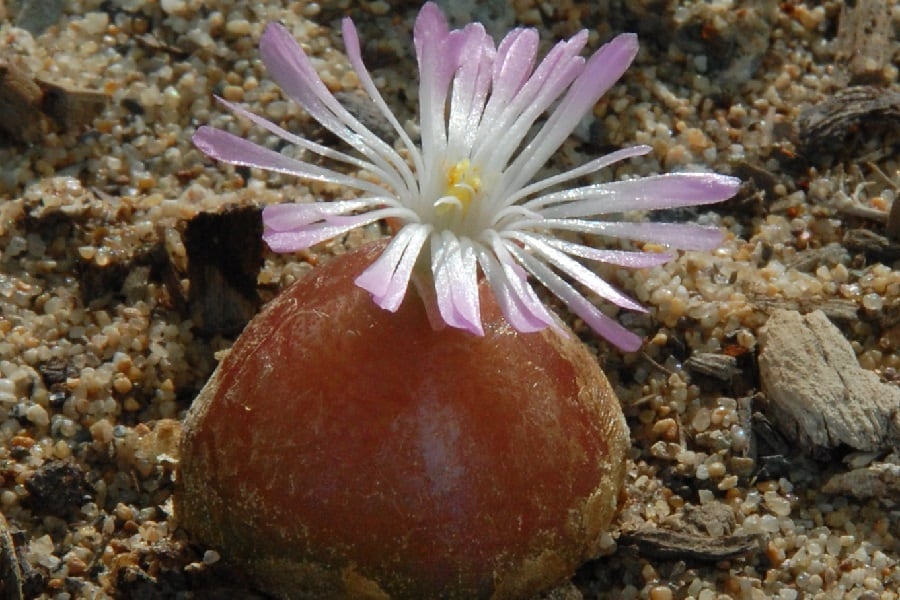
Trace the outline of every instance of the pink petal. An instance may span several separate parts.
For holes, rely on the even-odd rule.
[[[426,44],[440,45],[445,40],[449,33],[449,29],[445,18],[442,12],[434,2],[426,2],[420,10],[415,21],[413,37],[417,55],[421,59],[425,52],[424,48]],[[421,72],[423,69],[423,65],[420,61],[419,66]]]
[[[387,190],[369,182],[342,174],[335,171],[294,159],[224,131],[207,126],[202,126],[197,129],[192,139],[196,147],[211,158],[231,164],[258,168],[292,175],[309,180],[333,183],[366,191],[380,195],[388,195]]]
[[[549,326],[562,330],[527,282],[525,273],[504,250],[496,255],[483,248],[478,249],[478,260],[504,316],[511,326],[518,331],[525,333],[540,331]]]
[[[473,162],[485,165],[485,171],[502,171],[537,119],[565,90],[583,70],[585,60],[578,54],[587,42],[587,31],[582,31],[568,40],[559,42],[550,50],[518,92],[512,97],[502,111],[489,121],[485,120],[479,130]]]
[[[539,254],[556,267],[601,297],[621,307],[640,312],[647,312],[644,307],[615,288],[603,279],[572,258],[544,243],[540,237],[522,232],[506,232],[505,237],[516,240],[528,246],[535,252]]]
[[[711,250],[717,248],[725,237],[720,228],[681,223],[611,222],[590,221],[571,219],[547,219],[533,222],[533,226],[549,229],[556,229],[598,234],[625,239],[646,241],[685,250]]]
[[[286,231],[264,231],[263,238],[272,251],[280,253],[294,252],[308,248],[356,228],[357,224],[341,226],[331,225],[324,223],[318,223],[305,228]]]
[[[673,173],[628,180],[617,181],[567,190],[542,197],[543,204],[558,204],[537,211],[543,216],[549,218],[575,218],[635,210],[656,210],[708,204],[722,201],[733,196],[740,187],[740,179],[712,173]],[[535,207],[526,204],[530,209]]]
[[[461,240],[447,229],[432,236],[432,269],[437,303],[441,316],[448,325],[467,330],[476,335],[484,335],[480,314],[480,304],[478,294],[476,259],[473,247],[465,240]]]
[[[274,252],[291,252],[304,249],[347,232],[351,230],[385,218],[398,217],[404,218],[409,211],[405,209],[399,209],[391,207],[370,211],[357,215],[325,215],[324,220],[307,224],[302,224],[286,230],[264,229],[263,238]],[[278,226],[286,225],[285,210],[275,210],[275,221]],[[264,224],[266,218],[264,210]]]
[[[380,177],[392,185],[397,185],[397,180],[405,181],[412,177],[404,160],[386,143],[375,135],[341,105],[325,85],[305,53],[287,29],[278,23],[269,23],[260,39],[259,48],[262,59],[272,77],[282,90],[332,133],[353,147],[371,161]]]
[[[572,286],[539,260],[518,248],[511,246],[510,250],[514,252],[518,260],[546,287],[564,302],[573,313],[582,318],[591,329],[616,346],[626,352],[632,352],[640,349],[643,342],[641,338],[623,326],[615,320],[605,315],[595,306],[579,293]]]
[[[491,39],[480,24],[473,24],[466,27],[463,31],[467,38],[462,53],[465,58],[457,70],[453,81],[448,128],[448,154],[451,161],[459,157],[468,156],[477,133],[480,120],[491,84],[492,64],[496,52]]]
[[[509,187],[514,189],[524,186],[568,137],[583,117],[609,88],[619,79],[634,59],[639,49],[636,34],[621,34],[602,47],[590,57],[585,66],[551,116],[534,138],[516,159],[510,170],[516,174]]]
[[[539,43],[539,35],[535,29],[515,29],[504,37],[498,47],[493,67],[492,100],[496,100],[498,107],[503,107],[521,88],[528,79],[534,67],[536,55]]]
[[[507,197],[505,204],[511,205],[542,190],[598,171],[618,162],[629,158],[646,155],[651,151],[652,147],[645,145],[636,145],[614,151],[557,175],[537,181],[523,188],[517,192]],[[535,210],[550,203],[555,194],[548,194],[525,202],[522,206],[531,210]]]
[[[570,255],[626,268],[650,268],[664,264],[676,257],[669,253],[657,253],[599,249],[580,244],[576,244],[548,236],[541,238],[545,243]]]
[[[383,116],[389,121],[411,157],[418,171],[422,171],[421,154],[384,100],[362,60],[359,38],[355,26],[350,18],[345,18],[342,22],[342,30],[347,56],[362,85]],[[407,187],[411,189],[415,188],[414,182],[408,180]],[[411,172],[404,172],[404,176],[414,177]]]
[[[431,226],[416,224],[407,224],[396,234],[382,254],[355,281],[356,285],[370,292],[374,300],[381,308],[394,312],[400,307],[406,292],[412,272],[424,243],[431,232]]]
[[[265,228],[274,231],[287,231],[306,226],[317,221],[323,220],[329,216],[343,214],[377,206],[383,203],[378,199],[360,199],[344,201],[315,203],[293,203],[264,206],[263,211],[263,221]]]

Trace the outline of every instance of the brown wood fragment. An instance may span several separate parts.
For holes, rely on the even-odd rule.
[[[167,43],[160,40],[154,35],[150,33],[143,33],[133,36],[133,39],[140,45],[148,49],[153,50],[167,52],[176,58],[181,59],[188,57],[190,53],[182,49]]]
[[[8,61],[0,58],[0,129],[16,141],[30,144],[39,141],[45,130],[45,120],[40,108],[42,93],[40,88],[29,75]]]
[[[184,234],[184,242],[188,257],[188,274],[190,282],[189,309],[195,328],[205,335],[223,334],[230,335],[238,334],[259,309],[260,300],[257,290],[257,278],[262,262],[263,250],[261,209],[254,207],[231,208],[220,214],[200,213],[189,222]]]
[[[857,0],[842,3],[836,43],[836,64],[845,67],[851,83],[883,83],[885,79],[885,68],[892,55],[896,42],[893,35],[890,8],[885,0]]]
[[[843,243],[845,247],[855,252],[861,253],[870,259],[886,261],[893,261],[900,257],[900,243],[867,229],[859,228],[846,231],[844,236]],[[900,203],[895,200],[895,205]]]
[[[63,130],[72,130],[86,125],[90,125],[94,118],[100,115],[106,107],[109,99],[105,93],[67,87],[41,79],[36,79],[37,84],[43,92],[41,103],[42,110],[47,115]]]
[[[63,131],[71,130],[87,125],[104,110],[108,102],[108,96],[100,92],[67,87],[56,83],[33,77],[7,60],[0,58],[0,131],[5,132],[12,140],[29,144],[37,143],[46,132],[50,121]]]
[[[786,261],[785,265],[787,269],[805,272],[813,272],[821,266],[825,266],[831,268],[839,264],[847,264],[850,258],[849,253],[841,244],[833,243],[817,248],[812,248],[800,251],[793,257]]]
[[[890,211],[888,216],[886,232],[888,238],[894,242],[900,242],[900,202],[896,198],[892,203]]]
[[[0,513],[0,600],[20,600],[24,599],[22,575],[13,539],[4,516]]]
[[[841,90],[825,101],[802,110],[796,124],[798,143],[807,155],[814,156],[822,155],[825,148],[837,148],[838,152],[846,154],[851,151],[855,143],[873,135],[883,134],[888,131],[900,129],[900,91],[872,86],[856,86]]]
[[[730,381],[741,372],[738,366],[736,357],[721,354],[711,353],[694,353],[685,361],[684,366],[690,370],[726,382]]]
[[[834,321],[854,321],[859,318],[857,301],[839,298],[813,298],[795,299],[756,297],[753,303],[762,310],[769,313],[779,310],[798,310],[804,313],[820,310],[830,319]]]
[[[706,562],[717,562],[742,557],[759,550],[759,536],[746,534],[714,537],[705,535],[673,531],[647,526],[634,531],[621,534],[618,541],[623,545],[636,547],[639,553],[646,557],[667,560],[690,560]]]

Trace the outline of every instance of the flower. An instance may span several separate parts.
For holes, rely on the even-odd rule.
[[[639,51],[635,34],[620,34],[586,59],[579,55],[589,38],[586,30],[556,44],[536,66],[538,35],[534,29],[514,28],[496,47],[479,22],[451,31],[440,9],[430,1],[421,8],[413,32],[419,71],[420,146],[416,146],[387,105],[363,63],[357,31],[351,19],[344,19],[342,29],[349,61],[372,102],[393,127],[410,161],[355,118],[328,90],[305,53],[284,26],[269,23],[260,39],[260,53],[268,71],[284,92],[357,153],[352,155],[302,138],[230,102],[219,100],[235,113],[305,151],[354,168],[366,176],[354,176],[278,153],[223,131],[203,126],[194,134],[194,144],[210,157],[224,162],[295,175],[304,179],[339,184],[360,191],[359,199],[269,206],[263,210],[265,242],[276,252],[295,252],[383,218],[399,224],[395,235],[379,258],[355,279],[383,309],[396,312],[412,279],[426,302],[433,320],[483,336],[478,293],[479,276],[486,278],[508,323],[522,333],[559,326],[528,281],[529,275],[556,295],[597,333],[625,351],[638,350],[642,339],[602,312],[576,288],[573,282],[622,308],[646,312],[643,307],[598,276],[582,260],[633,268],[657,266],[673,258],[673,254],[601,249],[559,238],[553,232],[566,231],[647,241],[679,249],[713,249],[723,240],[719,229],[690,224],[602,221],[593,217],[630,210],[650,210],[715,203],[733,196],[739,185],[737,178],[711,173],[678,173],[560,189],[560,185],[597,171],[616,162],[650,152],[648,145],[624,148],[557,175],[534,181],[536,174],[599,99],[622,75]],[[529,134],[545,111],[547,120]]]

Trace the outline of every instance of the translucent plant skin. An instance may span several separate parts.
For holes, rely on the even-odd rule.
[[[251,322],[197,398],[185,423],[176,504],[179,522],[201,545],[217,548],[228,563],[248,573],[263,590],[279,598],[528,598],[570,576],[581,563],[597,554],[600,539],[617,508],[630,439],[619,403],[593,357],[575,336],[550,329],[524,335],[508,325],[485,284],[480,287],[485,333],[480,338],[450,327],[434,331],[414,290],[394,314],[379,309],[352,280],[385,249],[381,242],[346,254],[320,266],[277,297]]]
[[[598,216],[717,203],[736,194],[739,180],[714,173],[675,173],[595,185],[564,186],[622,160],[650,153],[648,145],[624,148],[563,173],[535,181],[539,171],[601,97],[621,76],[639,51],[635,34],[620,34],[586,59],[580,55],[589,37],[586,30],[558,43],[537,63],[538,35],[534,29],[515,28],[496,46],[479,22],[451,31],[439,8],[426,2],[415,21],[414,41],[420,74],[419,109],[421,144],[415,145],[383,100],[362,60],[357,32],[349,18],[342,22],[347,56],[369,98],[394,128],[407,159],[373,133],[339,103],[318,76],[309,58],[283,26],[270,23],[260,41],[260,54],[270,74],[286,94],[356,152],[349,154],[306,140],[234,104],[223,101],[232,111],[304,151],[355,168],[366,177],[347,174],[275,152],[215,128],[200,127],[193,138],[198,148],[216,160],[295,175],[303,179],[335,183],[359,191],[358,199],[323,203],[278,205],[264,208],[265,240],[275,252],[294,252],[384,218],[400,224],[384,253],[355,280],[384,310],[397,311],[413,280],[434,323],[484,335],[479,280],[486,279],[506,320],[520,332],[532,332],[559,325],[531,287],[529,276],[547,288],[599,334],[626,352],[638,349],[643,340],[601,312],[573,283],[622,308],[645,312],[644,308],[598,276],[581,261],[593,261],[631,268],[653,267],[671,259],[673,254],[602,249],[561,239],[555,232],[565,231],[644,241],[676,249],[708,250],[719,246],[723,235],[718,229],[684,224],[597,220]],[[550,114],[530,138],[529,133],[546,111]]]

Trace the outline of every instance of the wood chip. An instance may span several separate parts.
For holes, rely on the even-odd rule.
[[[888,216],[886,232],[888,238],[894,242],[900,242],[900,202],[895,198],[893,202]]]
[[[857,450],[871,451],[900,445],[900,387],[881,382],[876,374],[861,368],[850,344],[820,310],[804,315],[794,311],[779,310],[773,313],[761,331],[759,364],[762,387],[769,401],[769,416],[784,436],[810,455],[825,457],[830,450],[843,444]]]
[[[759,297],[753,299],[755,305],[766,312],[771,313],[778,309],[787,310],[798,310],[804,313],[820,310],[830,319],[834,321],[854,321],[859,318],[857,301],[839,298],[806,298],[794,299]]]
[[[691,560],[705,562],[717,562],[746,556],[759,550],[759,535],[731,535],[714,537],[705,535],[673,531],[647,526],[631,532],[621,534],[618,541],[622,545],[636,547],[639,553],[645,557],[666,560]]]
[[[900,242],[892,240],[868,229],[857,228],[846,231],[843,241],[843,245],[850,250],[864,254],[869,259],[875,262],[880,261],[892,261],[900,258]],[[894,205],[900,204],[895,200]],[[897,220],[900,221],[900,213]]]
[[[260,304],[257,288],[257,277],[261,268],[263,251],[261,209],[254,207],[239,207],[218,214],[200,213],[189,222],[184,235],[184,243],[187,253],[190,285],[189,298],[190,313],[196,329],[206,335],[223,334],[236,335],[256,313]]]
[[[32,144],[39,142],[48,129],[51,121],[61,130],[66,131],[89,125],[108,105],[108,95],[98,92],[72,88],[31,76],[7,60],[0,59],[0,131],[4,132],[14,141]]]
[[[840,90],[829,99],[803,110],[796,123],[798,143],[809,157],[823,156],[823,148],[834,148],[844,154],[851,154],[858,142],[865,141],[873,135],[882,135],[888,131],[900,129],[900,91],[872,86],[856,86]]]
[[[832,268],[839,264],[848,264],[850,260],[850,256],[846,248],[837,243],[831,243],[819,248],[811,248],[797,252],[794,256],[786,261],[785,265],[787,269],[805,272],[814,272],[821,266]]]
[[[20,600],[24,599],[22,575],[12,536],[4,516],[0,512],[0,600]]]
[[[40,108],[42,96],[42,91],[29,75],[8,61],[0,58],[0,129],[15,141],[31,144],[40,140],[46,128],[46,122]]]
[[[110,98],[104,93],[64,86],[41,79],[36,79],[37,84],[43,92],[41,107],[44,113],[50,117],[61,130],[72,130],[91,124],[94,118],[100,115],[106,107]]]
[[[721,354],[711,353],[694,353],[685,361],[684,366],[694,372],[709,376],[722,381],[729,382],[741,372],[738,366],[736,357]]]

